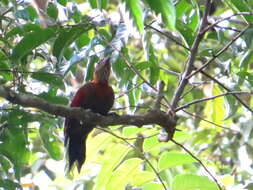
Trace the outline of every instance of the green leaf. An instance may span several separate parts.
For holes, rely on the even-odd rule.
[[[125,64],[123,59],[122,57],[118,57],[118,58],[112,65],[112,69],[116,76],[117,80],[121,81],[119,82],[119,86],[121,87],[128,81],[125,81],[122,75],[125,71],[123,70],[126,68],[126,64]]]
[[[39,25],[35,24],[27,23],[29,24],[22,25],[22,27],[20,26],[15,27],[8,32],[5,37],[7,38],[14,37],[16,35],[24,36],[27,33],[34,31],[34,32],[36,31],[40,32],[38,31],[41,31],[41,29]]]
[[[180,0],[176,5],[176,15],[177,19],[181,19],[182,16],[192,7],[191,3],[187,0]]]
[[[0,0],[0,2],[4,3],[6,6],[9,2],[9,0]]]
[[[55,27],[50,27],[46,29],[37,29],[37,30],[32,32],[25,35],[21,41],[17,44],[13,50],[12,56],[11,56],[14,61],[20,60],[22,58],[29,53],[34,49],[40,45],[44,43],[54,36],[57,30],[57,28]]]
[[[108,178],[108,174],[111,174],[112,172],[118,165],[123,159],[130,150],[130,147],[121,144],[117,144],[115,147],[110,150],[111,151],[107,153],[107,158],[103,161],[101,170],[97,178],[97,180],[94,190],[99,190],[104,188],[110,179]]]
[[[11,70],[9,66],[6,62],[0,60],[0,75],[3,76],[4,79],[8,81],[11,81],[13,77],[12,76],[11,72],[8,72]]]
[[[86,74],[85,81],[89,81],[93,79],[93,75],[95,67],[95,63],[99,62],[98,61],[98,57],[97,56],[93,56],[88,60],[88,64]]]
[[[60,96],[51,96],[50,94],[46,93],[42,93],[38,95],[38,97],[42,98],[52,103],[57,104],[68,105],[68,99],[66,97]]]
[[[133,178],[141,169],[141,163],[144,162],[140,159],[136,158],[132,158],[132,159],[125,160],[113,173],[108,182],[106,186],[106,190],[110,190],[115,189],[120,190],[124,190],[126,185],[130,182]]]
[[[0,155],[0,163],[1,167],[5,173],[8,173],[10,168],[13,166],[11,162],[6,156],[2,155]]]
[[[98,45],[102,43],[101,40],[102,39],[98,37],[94,37],[89,43],[89,45],[79,52],[73,54],[69,61],[64,65],[67,65],[67,69],[65,69],[64,74],[65,77],[67,73],[71,70],[72,66],[73,66],[80,61],[84,59],[88,59],[87,58],[89,54],[91,50],[92,51],[96,45]]]
[[[128,96],[127,97],[129,105],[131,110],[134,110],[135,108],[136,101],[135,100],[135,96],[134,92],[132,88],[133,88],[133,85],[130,83],[128,83],[127,88],[128,92]]]
[[[153,172],[145,171],[144,172],[138,173],[133,177],[131,184],[135,186],[141,186],[148,183],[149,182],[155,179],[156,177],[156,176]]]
[[[246,2],[246,1],[230,0],[225,0],[225,3],[229,6],[236,12],[250,12],[252,11],[250,7]],[[247,22],[252,23],[253,21],[253,16],[251,15],[242,15],[242,16]]]
[[[76,41],[77,47],[80,49],[84,46],[89,44],[90,40],[87,34],[83,33],[85,34],[80,35],[78,39]]]
[[[37,80],[51,85],[55,87],[62,88],[64,88],[64,85],[63,78],[56,74],[54,74],[43,72],[43,70],[39,70],[41,71],[36,72],[31,75],[32,78]]]
[[[245,40],[245,42],[248,48],[250,49],[253,45],[253,34],[252,36],[253,31],[253,27],[252,26],[248,28],[247,31],[246,30],[243,36]]]
[[[248,81],[251,86],[253,86],[253,75],[251,73],[242,71],[240,72],[238,72],[237,75],[240,76],[240,81],[244,82],[244,80]]]
[[[153,85],[158,81],[159,77],[159,75],[160,71],[157,59],[154,52],[153,46],[150,43],[149,47],[148,58],[151,64],[150,65],[150,69],[149,67],[150,71],[149,78],[151,84]]]
[[[192,43],[193,45],[194,39],[194,33],[192,29],[188,26],[180,21],[177,21],[176,26],[177,30],[179,31],[188,47],[191,47]]]
[[[215,122],[213,123],[218,123],[223,124],[223,123],[225,116],[226,111],[224,105],[225,105],[224,101],[224,97],[219,97],[221,98],[216,98],[212,101],[213,105],[212,119],[211,121]],[[223,93],[222,92],[217,85],[214,85],[213,90],[213,94],[214,96],[218,95]]]
[[[146,129],[142,128],[141,128],[133,126],[128,126],[130,127],[124,127],[122,132],[123,136],[127,137],[132,136],[137,136],[138,133]]]
[[[204,113],[206,117],[206,119],[211,121],[220,125],[222,125],[224,124],[224,120],[226,116],[226,112],[225,107],[224,97],[220,97],[209,101],[206,103]],[[218,86],[214,84],[212,88],[212,95],[215,96],[221,94],[223,94],[222,93]],[[206,122],[205,126],[213,126],[213,124],[207,123]]]
[[[177,175],[174,179],[172,183],[172,190],[219,190],[219,189],[215,183],[208,178],[204,176],[200,176],[191,174],[183,174],[181,175]]]
[[[64,6],[66,6],[68,1],[69,0],[57,0],[58,3]]]
[[[100,9],[106,9],[108,4],[108,0],[100,0],[99,2],[100,4],[99,5]]]
[[[62,58],[63,54],[64,51],[66,47],[67,47],[79,37],[84,31],[85,30],[81,27],[73,27],[70,29],[61,29],[59,36],[57,38],[54,43],[52,52],[55,57],[57,57],[58,62],[60,62]]]
[[[47,15],[54,19],[55,20],[57,20],[58,16],[58,11],[57,7],[55,3],[48,3],[47,11]]]
[[[160,171],[168,168],[172,168],[179,165],[188,164],[195,162],[196,162],[196,160],[190,156],[190,155],[178,152],[164,152],[161,156],[159,160],[158,166],[159,164],[159,169]]]
[[[130,11],[133,16],[135,23],[136,24],[138,29],[140,33],[143,33],[144,26],[143,19],[144,19],[141,6],[140,5],[140,1],[138,0],[125,0],[126,4],[126,7],[129,8]]]
[[[193,10],[195,11],[191,12],[191,16],[188,17],[188,19],[187,26],[188,26],[194,31],[195,31],[199,28],[198,27],[200,20],[199,10],[197,9],[198,10]]]
[[[10,190],[13,190],[22,189],[22,188],[19,184],[12,181],[8,179],[0,179],[0,187],[3,187],[1,188],[8,190],[6,189]]]
[[[60,160],[62,159],[61,148],[60,150],[61,145],[59,140],[53,135],[53,127],[51,123],[44,123],[46,124],[41,124],[39,131],[41,139],[42,139],[43,145],[49,154],[51,158],[55,159],[56,160]]]
[[[150,61],[146,61],[144,62],[138,62],[134,63],[136,69],[140,70],[140,71],[150,68],[152,64]]]
[[[175,30],[176,14],[175,8],[172,1],[170,0],[146,0],[146,1],[152,10],[154,10],[156,14],[157,14],[161,13],[162,17],[163,20],[167,28],[171,30]]]
[[[103,152],[105,148],[106,147],[111,144],[112,144],[111,142],[113,139],[112,135],[111,135],[108,133],[99,133],[101,134],[97,134],[94,138],[93,136],[92,139],[90,134],[87,141],[87,155],[91,155],[86,157],[89,159],[91,157],[92,162],[93,161],[97,159],[99,152]],[[102,161],[100,160],[99,160],[100,162]]]
[[[7,158],[12,162],[14,166],[15,176],[19,180],[21,176],[21,168],[23,165],[28,163],[29,157],[29,152],[27,148],[27,139],[25,133],[23,129],[14,125],[9,125],[11,126],[7,126],[4,130],[0,135],[0,141],[5,143],[0,143],[0,150],[1,154],[5,156]],[[13,119],[17,120],[20,118],[18,117],[14,118]]]
[[[147,184],[143,185],[143,186],[142,190],[164,190],[164,188],[161,184],[155,183],[151,183]]]
[[[146,138],[144,141],[143,146],[143,150],[146,152],[148,152],[154,149],[160,148],[160,147],[162,143],[158,141],[157,137],[155,135],[154,137]]]
[[[33,21],[38,17],[36,10],[33,8],[35,7],[29,6],[28,5],[27,9],[29,17],[30,20]]]
[[[95,9],[98,8],[97,1],[98,0],[89,0],[90,6],[93,8],[91,9]]]
[[[247,71],[250,64],[251,62],[252,64],[253,58],[253,52],[252,50],[248,50],[248,52],[247,50],[240,62],[239,67],[241,71]]]
[[[235,114],[236,114],[239,107],[237,100],[231,95],[227,95],[229,96],[225,96],[225,101],[226,99],[227,104],[225,104],[227,112],[227,114],[225,118],[224,119],[226,120],[233,116]]]

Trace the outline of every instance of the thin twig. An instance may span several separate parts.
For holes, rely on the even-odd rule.
[[[152,26],[152,24],[153,22],[149,24],[145,24],[145,28],[148,28],[146,27],[150,28],[160,34],[163,35],[169,39],[174,42],[178,45],[189,51],[190,51],[190,48],[186,47],[186,46],[179,42],[175,39],[169,35],[167,33],[160,30]]]
[[[238,33],[242,31],[235,28],[222,26],[216,25],[214,27],[218,28],[222,30],[230,30],[235,32],[239,32]]]
[[[163,93],[165,84],[163,81],[159,81],[158,93],[157,96],[154,107],[155,110],[160,110],[161,108],[161,101],[164,95]]]
[[[118,135],[117,135],[111,131],[104,128],[99,127],[95,127],[98,129],[105,132],[115,136],[115,134],[117,138],[128,140],[134,140],[142,138],[145,139],[151,138],[155,136],[158,136],[159,134],[160,133],[156,133],[148,136],[140,136],[128,138],[122,137]]]
[[[159,69],[163,70],[169,74],[179,77],[180,75],[180,73],[170,70],[167,69],[160,66],[159,65]]]
[[[4,69],[0,69],[0,72],[6,72],[17,73],[21,73],[36,74],[44,74],[57,75],[61,77],[62,77],[62,75],[57,73],[42,72],[32,71],[24,71],[16,70]]]
[[[189,115],[194,117],[197,118],[198,118],[206,122],[214,125],[220,128],[227,129],[225,130],[230,130],[234,132],[239,133],[240,131],[235,130],[221,125],[205,119],[200,116],[189,112],[183,109],[182,111]]]
[[[181,144],[172,139],[171,140],[172,142],[183,149],[185,151],[199,163],[210,176],[215,182],[220,190],[222,190],[222,188],[218,181],[207,168],[200,159],[195,156],[194,154]]]
[[[191,92],[196,88],[197,88],[202,85],[205,84],[210,83],[208,81],[204,81],[201,83],[195,85],[197,86],[193,86],[180,97],[180,100],[184,98],[185,96]]]
[[[205,32],[209,30],[220,23],[221,22],[231,19],[233,17],[237,16],[241,15],[239,16],[244,15],[253,15],[253,12],[240,12],[236,13],[232,15],[222,18],[216,21],[212,24],[206,27],[203,32]]]
[[[231,91],[229,92],[228,92],[214,96],[206,98],[202,98],[197,100],[195,100],[182,106],[178,107],[174,110],[176,112],[188,107],[195,104],[210,100],[224,96],[235,94],[252,94],[252,92],[238,91]]]
[[[114,99],[116,99],[120,98],[125,95],[128,94],[128,93],[142,85],[144,82],[142,82],[140,83],[135,85],[135,86],[128,90],[122,93],[119,93],[121,94]]]
[[[205,72],[204,71],[200,71],[200,73],[204,75],[208,78],[215,82],[220,86],[226,90],[227,92],[231,92],[232,91],[228,88],[218,80],[211,76]],[[253,113],[253,110],[235,94],[230,94],[233,96],[248,110],[252,113]]]
[[[151,107],[139,105],[133,106],[135,105],[131,106],[127,106],[115,108],[110,109],[113,111],[120,110],[124,110],[130,108],[143,109],[151,109]]]
[[[121,57],[123,58],[129,69],[130,69],[137,75],[139,75],[137,76],[141,78],[140,79],[152,89],[157,92],[159,91],[149,82],[143,77],[140,73],[131,63],[121,51],[116,48],[118,47],[116,47],[112,44],[108,42],[105,40],[106,43],[111,47],[118,52]],[[171,107],[169,102],[168,101],[164,96],[163,98],[169,107]]]
[[[136,151],[143,160],[145,160],[146,163],[147,161],[147,163],[151,168],[154,172],[162,185],[164,188],[164,190],[168,190],[165,184],[159,174],[159,173],[152,164],[145,156],[143,152],[137,147],[128,142],[125,138],[121,137],[114,133],[110,131],[106,130],[102,128],[98,128],[102,130],[103,130],[103,131],[108,133],[123,141],[135,150],[136,150]]]
[[[195,75],[199,72],[203,70],[205,68],[211,63],[219,56],[227,50],[235,41],[243,35],[250,26],[251,25],[247,25],[247,27],[246,27],[239,33],[225,46],[220,50],[217,54],[213,55],[213,57],[203,65],[199,68],[193,72],[191,73],[187,76],[186,77],[187,80],[191,78],[191,77]]]
[[[197,35],[191,48],[190,54],[188,60],[186,64],[186,68],[183,74],[180,82],[179,85],[174,94],[171,105],[173,111],[176,108],[177,104],[180,99],[180,97],[182,94],[186,85],[188,84],[188,80],[187,77],[192,71],[194,67],[193,66],[194,62],[198,52],[198,48],[201,41],[205,32],[203,32],[203,30],[208,24],[208,23],[207,19],[211,4],[211,0],[207,0],[205,6],[206,8],[200,24]]]

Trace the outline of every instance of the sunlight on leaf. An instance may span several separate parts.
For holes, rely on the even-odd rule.
[[[108,182],[106,186],[106,190],[116,189],[119,190],[124,190],[126,185],[133,179],[136,174],[139,175],[140,175],[141,166],[142,160],[137,158],[133,158],[125,161],[114,171]]]
[[[174,167],[178,165],[189,164],[190,164],[197,161],[194,158],[188,154],[186,154],[178,152],[165,152],[160,156],[159,163],[159,170],[161,170]]]
[[[219,189],[215,183],[206,177],[202,176],[195,175],[189,174],[180,174],[182,175],[177,175],[174,179],[172,185],[172,190],[208,190],[219,190]]]
[[[107,152],[107,156],[104,161],[103,161],[101,170],[97,178],[97,180],[96,184],[94,188],[95,190],[99,190],[104,188],[110,179],[108,178],[108,174],[113,172],[113,171],[118,165],[126,155],[131,149],[131,148],[121,144],[117,144],[112,148],[108,154]]]

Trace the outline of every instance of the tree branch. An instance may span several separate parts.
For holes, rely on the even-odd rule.
[[[152,26],[153,22],[149,24],[145,24],[145,29],[148,28],[152,29],[153,30],[162,35],[163,35],[178,45],[189,51],[191,50],[180,42],[178,41],[180,40],[175,39],[175,37],[167,31],[162,31]]]
[[[77,107],[72,107],[72,108],[61,105],[51,103],[34,95],[25,93],[18,93],[6,87],[0,86],[0,96],[6,99],[12,103],[20,105],[26,107],[32,107],[37,108],[51,114],[58,116],[65,117],[69,117],[79,119],[91,124],[103,127],[114,125],[132,125],[140,127],[144,125],[155,124],[159,125],[167,131],[169,136],[173,136],[175,130],[176,122],[176,118],[164,112],[157,110],[151,110],[143,115],[131,115],[113,116],[107,115],[109,116],[103,116],[81,108]]]
[[[199,72],[208,78],[215,82],[224,89],[228,92],[231,92],[231,90],[218,80],[213,77],[207,73],[203,71],[201,71]],[[253,110],[235,94],[232,94],[232,96],[234,96],[238,101],[239,102],[249,111],[252,113],[253,113]]]
[[[190,74],[188,74],[190,75],[186,77],[186,79],[190,79],[191,77],[195,75],[199,72],[203,70],[205,68],[211,63],[218,57],[228,49],[233,43],[247,31],[250,26],[249,24],[247,27],[246,27],[239,33],[225,46],[220,50],[217,54],[213,55],[213,57],[203,65],[195,71]]]
[[[214,98],[218,98],[220,97],[235,94],[233,95],[238,94],[252,94],[252,92],[238,91],[230,91],[228,92],[214,96],[211,97],[198,99],[184,105],[176,108],[174,111],[176,112],[188,107],[194,104],[195,104],[206,101],[216,99]]]
[[[241,132],[240,131],[232,129],[228,127],[226,127],[216,123],[203,118],[203,117],[200,116],[189,112],[184,109],[182,111],[191,116],[199,119],[206,122],[214,125],[220,128],[221,128],[232,131],[236,134]]]
[[[161,101],[164,95],[163,93],[165,84],[163,81],[159,81],[158,92],[156,102],[155,100],[154,110],[159,111],[161,107]]]
[[[208,24],[208,23],[207,19],[211,4],[211,0],[207,0],[206,3],[205,7],[206,7],[205,11],[200,24],[197,35],[191,48],[191,50],[190,55],[186,64],[186,68],[184,73],[182,74],[182,78],[176,91],[174,94],[171,105],[172,110],[176,108],[177,104],[180,99],[180,97],[183,92],[185,87],[188,83],[188,79],[187,77],[192,71],[194,67],[193,66],[194,62],[198,52],[198,48],[203,36],[205,33],[204,29]]]
[[[221,22],[228,20],[229,20],[233,17],[237,16],[241,15],[239,16],[246,15],[253,15],[253,12],[240,12],[236,13],[232,15],[222,18],[217,20],[212,24],[208,26],[204,29],[204,33],[205,32],[211,29],[216,26]]]
[[[207,168],[201,160],[197,157],[190,151],[181,144],[172,139],[171,141],[175,144],[180,147],[185,151],[199,163],[209,175],[217,185],[219,189],[220,190],[222,190],[222,188],[218,181]]]

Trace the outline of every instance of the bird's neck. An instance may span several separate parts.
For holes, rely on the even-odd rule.
[[[108,77],[105,77],[105,75],[101,75],[100,73],[100,75],[96,73],[95,72],[94,77],[92,82],[96,84],[99,84],[108,85]]]

